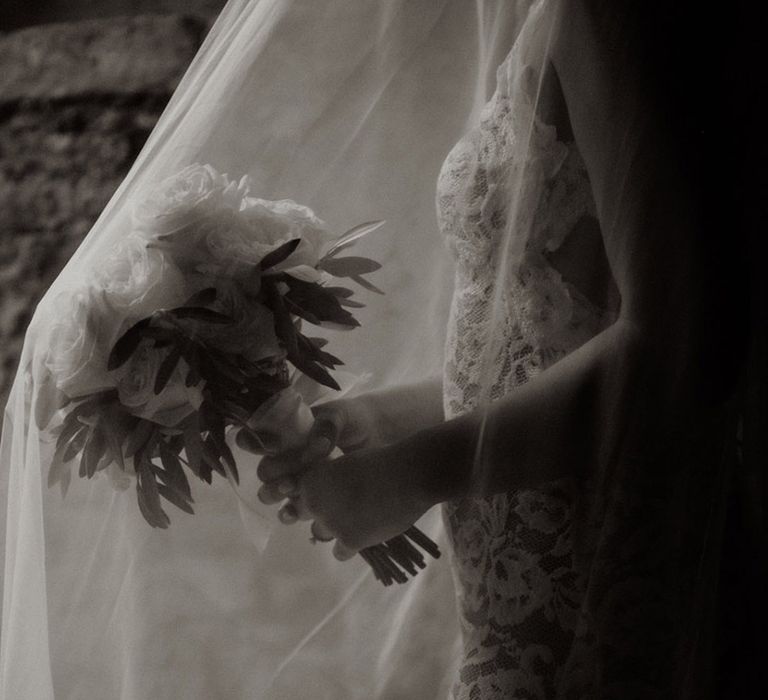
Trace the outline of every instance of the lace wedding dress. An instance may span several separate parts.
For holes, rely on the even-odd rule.
[[[557,130],[531,113],[543,66],[532,63],[527,48],[541,39],[542,3],[531,11],[510,54],[498,69],[496,92],[481,114],[479,124],[458,142],[446,159],[438,181],[438,220],[456,260],[455,286],[447,339],[444,373],[444,402],[447,419],[470,410],[481,400],[480,391],[489,382],[482,369],[483,350],[495,341],[500,349],[492,363],[491,400],[505,395],[588,340],[611,321],[609,314],[596,307],[549,264],[549,255],[557,250],[578,222],[596,216],[586,169],[574,142],[559,141]],[[454,690],[456,700],[553,697],[563,686],[562,675],[580,636],[588,634],[588,625],[580,613],[584,578],[574,551],[573,530],[580,494],[575,481],[565,478],[536,489],[504,493],[488,498],[465,498],[444,504],[444,517],[452,545],[453,567],[464,639],[464,656]],[[529,232],[525,241],[514,242],[522,252],[502,294],[502,313],[490,318],[503,237],[513,215],[516,229]],[[515,200],[517,212],[508,211]]]

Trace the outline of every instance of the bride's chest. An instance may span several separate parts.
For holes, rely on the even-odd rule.
[[[530,264],[543,263],[557,250],[582,219],[595,216],[589,179],[582,159],[574,144],[558,141],[555,127],[545,124],[531,111],[515,105],[512,98],[497,93],[485,109],[478,125],[463,136],[447,156],[440,173],[437,185],[437,211],[440,228],[460,264],[493,269],[502,255],[514,255]]]

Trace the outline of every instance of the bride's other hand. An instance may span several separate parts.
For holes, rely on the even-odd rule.
[[[258,493],[258,498],[266,505],[276,504],[296,493],[297,475],[314,462],[328,458],[336,448],[345,452],[382,445],[384,441],[379,428],[379,418],[373,405],[361,399],[343,399],[316,406],[313,410],[315,420],[305,446],[302,450],[277,453],[264,456],[256,472],[263,484]],[[263,452],[261,440],[246,431],[241,431],[236,438],[241,448],[257,453]],[[297,512],[288,505],[280,511],[279,517],[285,524],[297,521]]]
[[[348,559],[359,550],[399,535],[418,520],[436,501],[418,478],[422,471],[415,462],[415,455],[409,448],[411,440],[382,447],[361,449],[328,461],[316,462],[299,475],[291,500],[284,508],[293,507],[299,520],[314,520],[312,531],[314,536],[322,540],[335,539],[334,554],[340,560]]]
[[[312,408],[315,420],[304,450],[267,455],[260,463],[257,474],[264,484],[259,492],[259,499],[266,504],[277,504],[297,493],[297,475],[304,471],[314,462],[327,459],[337,447],[346,454],[359,450],[380,447],[406,439],[416,432],[440,423],[444,420],[442,404],[442,385],[440,377],[434,377],[418,383],[396,387],[383,391],[373,392],[349,399],[340,399]],[[242,430],[237,437],[238,444],[244,449],[263,454],[262,446],[255,437]],[[298,521],[300,514],[290,501],[279,512],[280,520],[287,524]]]

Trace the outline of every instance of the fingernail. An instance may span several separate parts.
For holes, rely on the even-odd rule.
[[[283,524],[291,524],[297,520],[297,514],[294,507],[290,505],[286,505],[278,512],[278,516],[280,520]]]
[[[289,479],[285,479],[278,484],[277,489],[280,495],[286,496],[293,492],[295,487],[293,481]]]

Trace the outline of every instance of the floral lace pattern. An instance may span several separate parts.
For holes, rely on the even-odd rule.
[[[493,400],[521,385],[596,334],[609,320],[547,263],[546,253],[557,249],[574,226],[583,216],[595,216],[587,171],[575,146],[558,141],[555,128],[540,122],[531,104],[539,77],[537,67],[523,61],[527,40],[536,29],[531,15],[511,53],[497,71],[497,91],[482,113],[478,126],[459,141],[447,158],[438,181],[437,207],[440,225],[456,260],[455,288],[446,343],[444,400],[447,418],[466,412],[488,397]],[[580,501],[576,484],[563,479],[539,489],[500,494],[490,498],[468,498],[444,504],[444,516],[453,547],[454,572],[464,637],[464,658],[454,690],[456,700],[553,697],[559,673],[586,627],[580,611],[585,588],[573,544],[573,514]],[[505,278],[503,291],[496,290],[499,277]]]

